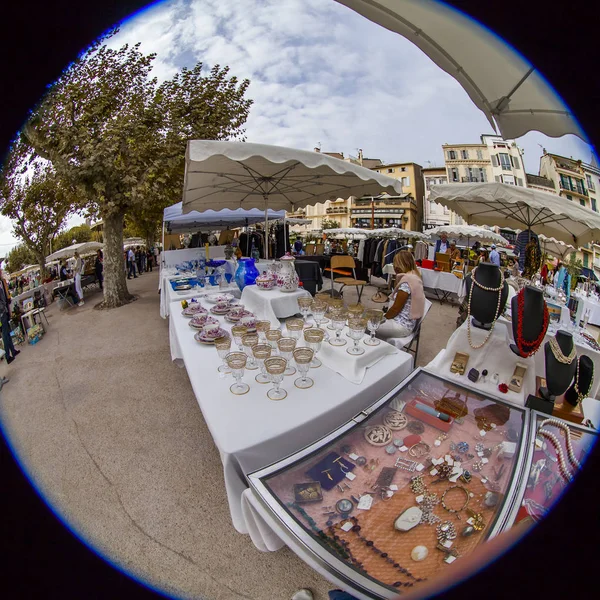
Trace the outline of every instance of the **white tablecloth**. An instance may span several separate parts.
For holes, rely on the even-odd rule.
[[[464,284],[464,280],[460,279],[451,273],[439,271],[435,271],[431,269],[423,269],[419,268],[423,281],[423,285],[425,289],[441,290],[455,294],[461,302],[464,299],[466,292]]]
[[[588,322],[593,325],[600,326],[600,303],[593,298],[583,297],[576,295],[573,296],[578,299],[578,301],[583,303],[583,309],[581,312],[581,319],[583,320],[586,311],[589,310],[590,312],[590,317]]]
[[[193,248],[163,251],[160,256],[162,264],[166,266],[175,266],[187,261],[198,260],[206,256],[205,246]],[[209,260],[214,259],[223,259],[225,256],[224,250],[225,246],[209,246]]]
[[[247,486],[245,474],[259,469],[296,452],[342,425],[393,388],[411,372],[412,356],[402,352],[383,358],[369,369],[362,384],[355,385],[324,366],[309,371],[316,384],[308,390],[296,389],[293,382],[298,375],[286,377],[282,385],[289,395],[285,400],[277,402],[269,400],[266,394],[271,385],[262,385],[253,381],[257,371],[246,371],[243,380],[251,386],[247,395],[237,396],[230,393],[229,388],[233,381],[230,375],[220,378],[217,369],[221,362],[214,347],[200,344],[194,340],[194,331],[178,310],[170,313],[170,333],[183,360],[198,403],[223,461],[225,482],[233,524],[240,533],[248,533],[249,527],[242,509],[241,497]]]
[[[299,289],[294,292],[283,292],[276,288],[269,290],[261,290],[255,285],[250,285],[243,288],[240,302],[250,311],[256,315],[260,320],[268,320],[272,322],[275,327],[279,327],[279,319],[281,319],[293,316],[300,312],[297,300],[300,297],[310,295],[306,290]]]

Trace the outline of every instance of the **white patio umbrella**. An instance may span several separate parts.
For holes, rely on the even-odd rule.
[[[508,240],[491,230],[481,227],[465,225],[444,225],[429,230],[428,233],[432,236],[438,236],[444,233],[450,238],[462,239],[467,238],[467,246],[470,240],[477,240],[484,244],[495,244],[505,246],[509,245]]]
[[[334,158],[321,153],[268,145],[240,142],[201,140],[188,141],[186,153],[183,199],[183,213],[221,208],[243,208],[282,209],[292,212],[296,209],[341,197],[377,195],[386,190],[396,194],[401,193],[402,188],[400,182],[355,164]],[[265,211],[265,227],[267,231],[267,216]]]
[[[366,238],[372,230],[365,229],[359,228],[331,228],[323,231],[327,236],[343,238],[349,237],[356,238]]]
[[[571,133],[586,141],[586,137],[569,109],[533,66],[492,32],[470,17],[443,3],[433,0],[336,0],[387,29],[400,34],[418,47],[438,66],[457,80],[477,107],[483,112],[495,131],[499,130],[505,139],[517,138],[532,130],[537,130],[551,137],[558,137]]]
[[[391,227],[387,228],[380,228],[369,230],[369,236],[376,237],[385,237],[408,238],[412,239],[413,238],[420,240],[426,240],[430,239],[429,231],[426,233],[413,231],[395,227]]]
[[[538,238],[544,249],[544,253],[548,253],[564,262],[566,255],[576,251],[576,250],[573,246],[560,241],[554,238],[550,238],[542,234],[538,236]]]
[[[447,207],[465,219],[469,224],[529,229],[538,234],[542,234],[576,246],[581,246],[600,238],[600,214],[557,195],[523,187],[497,183],[457,183],[431,186],[430,200]]]
[[[103,248],[104,243],[90,241],[90,242],[77,243],[57,251],[46,257],[46,262],[63,258],[67,258],[73,256],[75,252],[79,252],[80,255],[88,254],[94,252],[98,249]]]

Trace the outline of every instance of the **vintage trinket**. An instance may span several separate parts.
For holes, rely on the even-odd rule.
[[[393,444],[398,448],[402,447],[404,444],[404,443],[403,439],[401,439],[397,438],[393,440]]]
[[[513,374],[508,385],[508,389],[518,393],[521,391],[527,368],[525,364],[517,363]]]
[[[355,461],[358,466],[363,466],[367,463],[367,459],[363,456],[359,456]]]
[[[392,455],[396,453],[397,451],[397,447],[393,444],[389,444],[391,445],[386,446],[385,450],[387,454]]]
[[[469,355],[461,352],[457,352],[454,357],[454,358],[450,367],[450,371],[461,375],[465,374],[467,364],[469,359]]]
[[[384,425],[390,429],[394,431],[403,429],[407,426],[408,420],[406,415],[395,410],[391,410],[383,416],[383,421]]]
[[[420,562],[426,559],[429,553],[426,546],[419,545],[414,547],[411,552],[411,559],[416,562]]]
[[[414,472],[416,468],[417,464],[415,461],[408,460],[401,457],[396,458],[395,467],[405,470],[409,472]]]
[[[499,500],[499,496],[497,493],[487,491],[484,498],[484,503],[486,507],[491,508],[495,507],[497,504]]]
[[[423,423],[419,421],[411,421],[407,423],[407,428],[410,433],[418,435],[423,433],[425,431],[425,427]]]
[[[397,471],[397,469],[390,467],[383,467],[380,473],[375,485],[381,487],[386,487],[390,486],[392,482]]]
[[[350,513],[353,509],[354,507],[353,502],[347,499],[342,499],[337,502],[335,506],[337,511],[341,514],[345,514]]]
[[[295,484],[293,489],[295,502],[299,503],[316,502],[323,499],[321,484],[318,482],[314,481],[306,483]]]
[[[404,439],[404,446],[409,447],[413,446],[421,441],[421,437],[418,435],[413,435],[415,434],[411,435],[410,435],[405,438]]]
[[[479,378],[479,371],[473,368],[470,370],[468,374],[468,379],[473,382],[477,382]]]
[[[399,531],[405,532],[410,530],[417,526],[420,523],[422,515],[422,510],[418,507],[410,507],[403,512],[394,522],[394,528]]]
[[[367,442],[372,445],[377,446],[385,446],[389,444],[392,438],[392,434],[391,430],[387,427],[383,425],[375,425],[366,428],[364,432],[364,436]]]

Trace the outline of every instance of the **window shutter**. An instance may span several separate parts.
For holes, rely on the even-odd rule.
[[[494,167],[498,167],[499,165],[498,161],[498,157],[494,154],[491,155],[492,161],[492,163]],[[497,176],[496,179],[498,179]]]
[[[501,176],[495,176],[495,181],[499,183],[501,183]]]
[[[517,169],[521,168],[520,167],[519,162],[517,157],[514,157],[513,162],[514,160],[514,167]]]
[[[512,155],[509,155],[510,162],[512,167],[516,166],[514,165],[514,161]]]

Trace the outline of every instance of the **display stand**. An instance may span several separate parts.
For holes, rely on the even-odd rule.
[[[552,412],[552,416],[577,424],[582,424],[585,418],[581,404],[574,406],[563,400],[565,398],[559,398],[554,404],[554,408]]]

